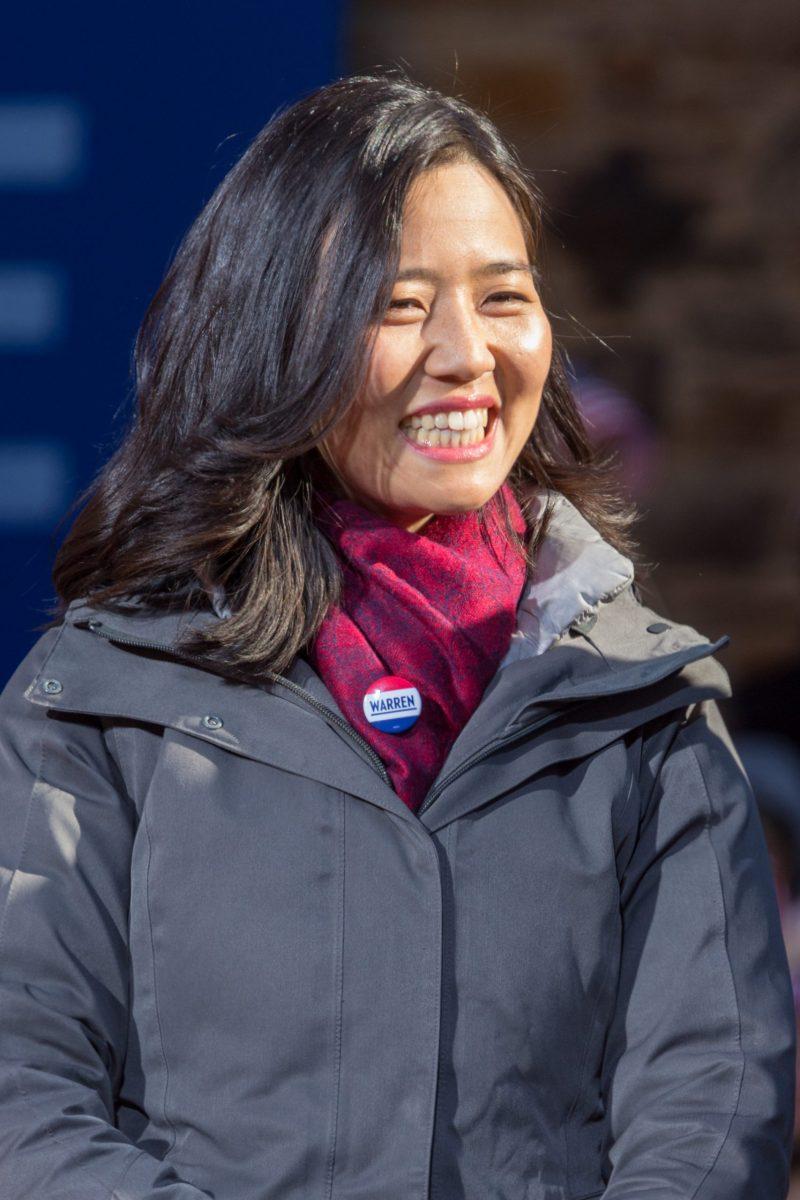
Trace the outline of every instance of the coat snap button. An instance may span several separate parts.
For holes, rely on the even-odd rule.
[[[654,633],[661,633],[671,628],[671,626],[664,622],[657,622],[647,626],[647,632]]]
[[[58,679],[46,679],[43,684],[43,691],[48,694],[57,694],[63,692],[63,685]]]
[[[220,729],[223,725],[223,720],[218,715],[208,714],[202,717],[202,723],[205,728],[212,730]]]
[[[574,622],[571,627],[576,633],[584,634],[589,633],[596,623],[597,617],[597,613],[590,613]]]

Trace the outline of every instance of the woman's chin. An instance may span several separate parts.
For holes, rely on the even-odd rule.
[[[419,494],[415,497],[413,506],[419,514],[415,519],[413,515],[408,520],[422,520],[424,514],[445,516],[458,514],[476,510],[489,501],[501,485],[499,482],[496,486],[485,486],[444,490],[424,496]]]

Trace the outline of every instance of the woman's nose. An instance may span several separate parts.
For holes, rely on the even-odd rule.
[[[438,377],[451,377],[463,382],[480,378],[494,370],[495,360],[487,341],[486,332],[478,315],[460,306],[437,318],[429,318],[427,336],[429,347],[425,362],[425,373]]]

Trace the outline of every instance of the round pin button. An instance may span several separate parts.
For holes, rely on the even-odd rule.
[[[388,675],[376,679],[368,688],[363,699],[363,709],[364,715],[369,724],[382,732],[394,734],[401,733],[413,726],[421,714],[422,704],[419,690],[403,677]]]

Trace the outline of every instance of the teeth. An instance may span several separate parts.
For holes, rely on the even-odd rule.
[[[406,436],[422,445],[455,447],[471,445],[483,440],[488,422],[488,408],[457,410],[449,412],[427,413],[421,416],[414,415],[401,421],[401,428]]]
[[[421,445],[449,447],[459,447],[475,444],[484,440],[484,432],[482,427],[462,430],[416,428],[408,424],[403,427],[405,436]]]

